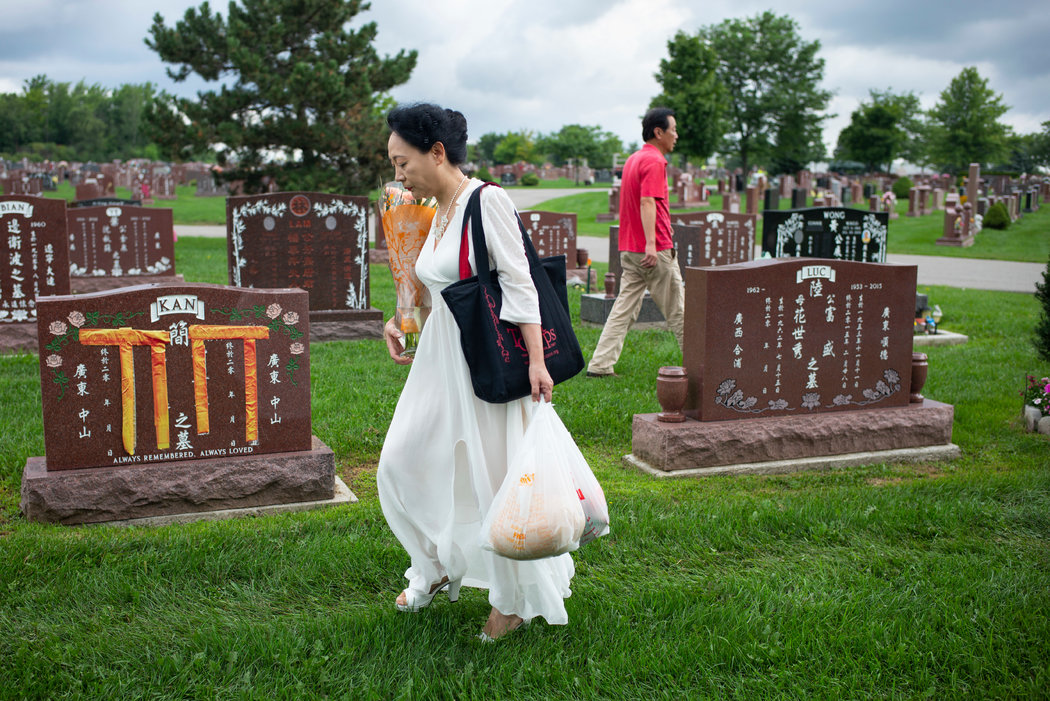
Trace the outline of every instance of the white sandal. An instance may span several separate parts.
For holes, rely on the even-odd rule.
[[[406,600],[405,604],[395,602],[397,609],[403,612],[416,612],[430,605],[436,595],[443,589],[447,588],[450,602],[457,602],[461,586],[461,580],[450,581],[447,577],[440,582],[432,586],[429,593],[418,590],[410,587],[403,590]]]

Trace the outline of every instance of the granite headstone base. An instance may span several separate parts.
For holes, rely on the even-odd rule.
[[[598,213],[596,216],[596,222],[602,223],[603,222],[611,222],[618,221],[618,214],[606,212],[607,213]]]
[[[683,423],[665,423],[657,420],[658,414],[635,414],[632,426],[632,456],[657,470],[668,472],[732,465],[740,466],[832,456],[951,445],[954,406],[927,399],[921,402],[899,407],[735,420],[701,422],[689,416]]]
[[[957,237],[955,236],[938,238],[935,243],[938,245],[960,247],[968,247],[975,244],[976,237],[973,235],[962,237]]]
[[[582,322],[604,325],[613,307],[616,297],[607,297],[603,294],[585,294],[581,296],[580,318]],[[646,293],[638,316],[632,328],[660,328],[666,326],[666,320],[648,293]]]
[[[22,351],[35,353],[38,349],[37,322],[27,323],[20,322],[0,324],[0,352]]]
[[[136,285],[155,284],[185,284],[184,276],[176,274],[177,275],[147,275],[125,276],[70,276],[71,294],[81,294],[107,291]]]
[[[383,314],[381,310],[371,308],[363,310],[310,310],[310,333],[311,341],[318,342],[344,340],[374,339],[383,337]]]
[[[23,471],[20,508],[27,520],[73,525],[281,504],[326,500],[334,497],[335,464],[333,451],[314,435],[311,450],[253,455],[55,471],[47,471],[45,457],[30,457]]]

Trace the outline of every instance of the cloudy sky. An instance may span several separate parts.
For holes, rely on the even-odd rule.
[[[468,118],[471,140],[485,133],[527,129],[544,134],[571,123],[598,125],[619,135],[627,143],[640,140],[640,116],[659,88],[653,76],[671,36],[730,18],[752,16],[770,8],[770,3],[741,0],[438,0],[412,3],[373,0],[373,7],[354,22],[375,21],[378,26],[377,50],[384,55],[406,48],[418,50],[418,64],[409,82],[393,91],[399,101],[429,100],[460,109]],[[887,0],[856,3],[845,0],[786,0],[772,9],[795,19],[805,40],[819,40],[826,64],[824,86],[835,94],[823,137],[830,151],[852,111],[872,88],[916,92],[924,108],[931,107],[952,78],[967,66],[974,66],[1011,108],[1002,119],[1020,133],[1039,131],[1041,122],[1050,119],[1050,14],[1047,0]],[[191,95],[208,85],[195,80],[177,85],[166,76],[164,64],[142,43],[156,11],[171,25],[200,0],[0,0],[0,92],[19,92],[26,79],[41,73],[60,81],[85,81],[109,87],[149,81],[169,92]],[[217,0],[211,6],[225,13],[226,0]]]

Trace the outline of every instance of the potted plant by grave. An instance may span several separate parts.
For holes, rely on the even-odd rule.
[[[1027,430],[1034,431],[1040,428],[1040,423],[1047,424],[1040,421],[1045,417],[1050,416],[1050,377],[1037,378],[1033,375],[1026,375],[1026,386],[1021,392],[1024,402],[1024,417]]]

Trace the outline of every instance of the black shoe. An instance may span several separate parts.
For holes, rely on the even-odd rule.
[[[586,375],[587,377],[596,378],[601,378],[620,377],[615,372],[607,373],[595,373],[587,370]]]

